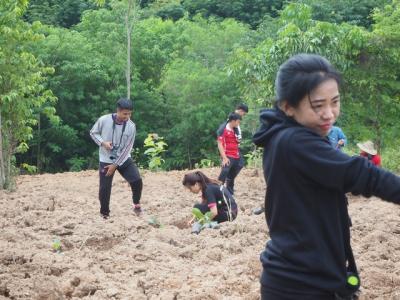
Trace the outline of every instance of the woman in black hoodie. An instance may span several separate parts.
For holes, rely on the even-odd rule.
[[[261,127],[253,139],[255,144],[266,149],[263,156],[264,174],[267,185],[265,203],[267,224],[269,228],[270,239],[261,255],[263,270],[261,277],[261,299],[275,300],[292,299],[356,299],[360,281],[350,245],[349,221],[345,193],[350,192],[368,197],[374,195],[391,202],[400,204],[400,178],[387,171],[380,169],[361,157],[351,157],[332,148],[326,136],[340,114],[339,74],[325,58],[317,55],[299,54],[291,58],[280,67],[275,84],[277,97],[275,108],[263,110],[260,117]]]

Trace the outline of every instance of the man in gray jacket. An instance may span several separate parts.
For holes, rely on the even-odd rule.
[[[126,179],[132,188],[133,209],[136,214],[141,213],[140,201],[143,184],[137,167],[131,157],[131,151],[133,146],[136,133],[136,126],[130,119],[133,108],[132,102],[128,99],[120,98],[117,103],[117,109],[116,113],[104,115],[97,120],[90,132],[91,137],[99,147],[99,166],[100,184],[99,189],[100,211],[101,216],[105,219],[109,218],[110,212],[109,206],[113,177],[116,169]]]

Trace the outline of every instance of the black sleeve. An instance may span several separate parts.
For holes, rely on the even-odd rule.
[[[207,203],[208,205],[213,204],[217,204],[217,200],[218,192],[220,192],[218,186],[214,185],[207,185],[207,187],[204,193],[204,196],[207,201]]]
[[[375,166],[363,157],[351,157],[346,154],[331,147],[328,141],[317,135],[307,131],[303,130],[294,132],[288,137],[283,148],[286,153],[288,163],[292,164],[300,174],[325,187],[340,190],[344,192],[351,192],[357,195],[360,194],[367,197],[374,195],[388,201],[396,203],[400,203],[400,177]]]
[[[225,123],[222,123],[219,127],[216,132],[217,136],[218,137],[222,135],[227,124],[227,122],[223,122]]]

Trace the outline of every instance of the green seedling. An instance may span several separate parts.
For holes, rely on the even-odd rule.
[[[213,213],[209,212],[208,212],[204,214],[197,208],[192,208],[192,213],[196,220],[192,227],[192,233],[196,233],[196,234],[200,233],[201,230],[205,228],[212,228],[216,229],[219,228],[219,224],[211,219]]]
[[[196,220],[198,222],[202,225],[212,222],[211,215],[211,211],[207,212],[204,214],[197,208],[193,208],[192,211],[192,213]]]
[[[54,239],[52,243],[52,248],[55,252],[60,253],[61,251],[62,246],[61,245],[61,241],[58,239]]]
[[[150,225],[156,228],[161,228],[164,226],[161,223],[156,217],[153,216],[149,218],[148,223]]]

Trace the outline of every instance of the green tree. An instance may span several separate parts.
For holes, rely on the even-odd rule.
[[[170,147],[166,163],[171,168],[193,167],[195,163],[206,157],[215,161],[219,158],[216,146],[216,130],[219,124],[225,120],[228,113],[238,101],[238,91],[227,75],[226,67],[229,56],[245,37],[249,29],[233,20],[226,20],[222,23],[197,17],[194,23],[184,19],[177,22],[177,26],[182,28],[182,32],[179,47],[175,53],[178,57],[165,67],[159,93],[163,95],[169,113],[165,117],[168,130],[162,133],[166,138],[169,145],[175,145]]]
[[[288,58],[297,53],[318,53],[328,58],[343,74],[345,85],[342,86],[342,95],[343,113],[339,121],[352,143],[366,139],[373,139],[380,147],[384,145],[390,146],[395,144],[398,139],[399,126],[396,120],[400,112],[399,99],[399,52],[398,48],[399,40],[399,2],[397,1],[381,10],[376,10],[374,14],[374,25],[371,32],[364,28],[346,23],[336,24],[312,20],[310,7],[300,3],[288,5],[281,13],[279,19],[280,27],[275,34],[270,34],[254,48],[237,48],[230,65],[230,73],[243,95],[248,101],[252,100],[266,106],[271,106],[274,98],[274,81],[279,65]]]
[[[0,68],[1,72],[0,81],[0,189],[11,187],[12,183],[13,158],[15,153],[26,151],[27,147],[26,143],[32,136],[32,126],[37,124],[38,115],[42,113],[49,115],[54,114],[54,109],[50,104],[56,100],[51,91],[45,89],[44,83],[46,79],[45,75],[51,73],[54,69],[44,67],[30,51],[30,44],[43,38],[37,31],[41,25],[37,24],[30,25],[22,21],[21,17],[27,5],[27,1],[21,0],[19,1],[1,1],[0,6],[0,29],[1,33],[0,44]]]
[[[345,0],[328,1],[312,0],[301,0],[297,2],[309,5],[313,11],[313,18],[316,20],[325,21],[339,24],[343,22],[347,22],[353,25],[357,25],[369,28],[373,22],[372,14],[375,8],[382,8],[386,5],[391,3],[391,0],[351,0],[353,1]]]
[[[258,26],[261,23],[265,16],[271,16],[276,17],[278,10],[280,10],[285,2],[281,0],[205,0],[201,1],[193,0],[182,0],[183,6],[192,15],[200,14],[204,17],[216,16],[222,19],[229,18],[234,18],[239,21],[249,24],[254,28]]]
[[[126,88],[127,90],[126,97],[131,100],[131,70],[132,66],[131,59],[131,54],[132,34],[134,27],[138,21],[141,7],[141,0],[126,0],[121,3],[114,1],[113,4],[115,6],[123,6],[123,9],[119,11],[123,11],[123,16],[125,28],[126,44],[126,64],[125,68],[126,84]],[[105,4],[105,0],[94,0],[97,4],[102,6]]]
[[[158,16],[164,20],[169,19],[176,21],[184,17],[186,13],[185,9],[182,5],[180,0],[158,0],[153,2],[146,6],[146,8],[143,12],[145,16]]]
[[[32,23],[36,21],[39,21],[44,24],[64,27],[69,28],[74,25],[80,22],[83,11],[95,9],[95,5],[91,1],[87,0],[30,0],[28,7],[24,15],[24,19],[29,22]]]
[[[352,85],[348,92],[353,100],[351,104],[352,120],[348,120],[350,130],[354,136],[358,135],[362,139],[373,139],[380,149],[385,146],[390,147],[398,147],[399,133],[400,127],[397,121],[398,116],[400,113],[400,85],[399,81],[400,73],[400,54],[398,46],[400,42],[400,2],[396,0],[393,3],[380,10],[376,10],[373,16],[374,21],[373,30],[368,35],[368,40],[363,46],[359,58],[357,68],[350,69],[346,77],[347,81]],[[359,133],[360,126],[363,130]]]
[[[41,152],[31,149],[28,154],[19,158],[24,161],[30,160],[29,156],[36,156],[43,166],[42,171],[53,172],[68,169],[67,160],[82,157],[87,159],[85,167],[90,166],[95,148],[92,144],[87,132],[99,116],[114,109],[116,99],[124,94],[124,51],[110,39],[105,38],[102,32],[92,38],[89,38],[90,32],[73,31],[62,28],[44,27],[42,31],[46,38],[35,43],[32,48],[37,57],[45,63],[54,67],[54,73],[47,82],[46,87],[51,90],[58,98],[56,109],[62,121],[58,126],[53,126],[48,122],[43,121],[41,125],[41,134],[35,131],[33,143],[36,148],[40,147]],[[111,14],[107,9],[96,13],[104,16]],[[101,47],[101,40],[105,41]],[[93,26],[99,25],[93,22]],[[100,24],[101,20],[96,20]]]
[[[34,52],[45,64],[53,66],[55,70],[46,85],[58,97],[57,110],[62,122],[57,126],[51,126],[46,120],[42,120],[41,133],[36,129],[33,133],[29,152],[18,156],[18,161],[33,163],[37,160],[43,166],[41,171],[51,172],[69,169],[79,161],[81,168],[96,167],[96,147],[88,135],[88,131],[100,115],[114,111],[116,100],[126,93],[126,88],[124,71],[126,62],[123,15],[125,7],[119,5],[112,10],[102,9],[87,12],[81,22],[71,30],[44,26],[41,30],[46,38],[32,45]],[[137,88],[131,91],[135,106],[133,117],[139,128],[135,145],[140,147],[148,133],[165,127],[164,116],[167,112],[162,97],[154,88],[159,85],[163,67],[169,61],[179,36],[179,29],[170,21],[163,21],[158,18],[150,18],[138,22],[132,38],[141,42],[135,43],[132,52],[133,63],[132,70],[132,82]]]
[[[230,73],[237,83],[245,99],[250,102],[255,101],[264,105],[271,106],[274,95],[274,82],[277,71],[280,65],[291,56],[298,53],[317,53],[327,57],[334,65],[343,70],[348,70],[356,64],[362,46],[367,36],[367,32],[358,27],[345,24],[338,25],[326,22],[315,21],[311,19],[312,11],[309,6],[302,4],[289,4],[281,13],[279,21],[280,27],[277,32],[259,43],[254,49],[238,48],[231,61]]]

